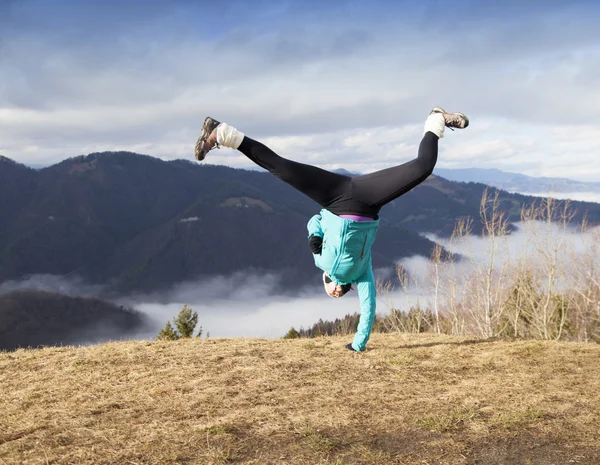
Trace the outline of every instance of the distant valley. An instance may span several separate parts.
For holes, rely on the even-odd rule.
[[[433,173],[451,181],[466,182],[473,182],[482,183],[494,187],[512,192],[529,193],[535,194],[544,193],[556,193],[558,197],[561,193],[596,193],[600,194],[600,182],[584,182],[563,178],[537,177],[532,177],[517,173],[506,172],[496,169],[483,169],[479,168],[457,169],[452,169],[436,168]]]

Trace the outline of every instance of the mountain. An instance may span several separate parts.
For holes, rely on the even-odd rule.
[[[90,283],[106,284],[109,292],[120,295],[161,290],[180,282],[215,275],[230,275],[241,270],[250,273],[273,272],[280,276],[281,290],[291,291],[309,283],[318,284],[319,277],[308,249],[306,223],[319,209],[318,205],[269,173],[236,169],[180,160],[167,162],[152,157],[125,152],[106,152],[72,158],[37,171],[4,158],[0,164],[0,238],[0,281],[15,280],[34,274],[78,275]],[[426,182],[384,208],[377,240],[373,248],[373,263],[376,268],[393,266],[396,260],[413,255],[429,256],[434,243],[419,235],[425,232],[449,235],[459,217],[479,217],[479,202],[486,185],[457,183],[432,175]],[[521,207],[533,198],[502,192],[501,201],[511,220],[518,221]],[[591,224],[600,224],[600,204],[574,202],[579,212],[575,222],[586,212]]]
[[[334,173],[341,174],[347,176],[358,176],[362,173],[352,172],[342,168],[340,168],[338,169],[333,170]]]
[[[449,180],[461,182],[477,182],[481,183],[505,190],[526,193],[554,192],[559,193],[590,192],[600,192],[600,182],[584,182],[576,181],[564,178],[538,177],[527,176],[522,174],[506,172],[496,169],[482,169],[478,168],[460,169],[450,169],[436,168],[433,173]]]
[[[96,343],[108,339],[118,339],[145,328],[148,323],[145,316],[133,310],[121,307],[93,298],[70,297],[54,293],[30,291],[16,291],[0,296],[0,350],[11,350],[21,347],[35,347],[49,345],[74,344],[79,342]]]
[[[32,198],[35,189],[36,179],[36,171],[32,169],[0,155],[0,213],[1,217],[0,224],[0,244],[4,243],[7,228],[12,224],[23,209],[28,205]]]
[[[315,203],[268,173],[179,161],[165,162],[148,156],[120,152],[96,154],[73,158],[37,171],[13,163],[0,165],[1,177],[27,176],[27,196],[20,197],[22,181],[2,186],[6,193],[19,201],[7,205],[0,215],[1,230],[5,231],[0,248],[0,281],[36,274],[78,274],[93,283],[110,283],[113,291],[125,294],[135,291],[155,291],[185,280],[218,274],[230,274],[239,270],[276,271],[287,289],[318,280],[306,242],[306,221],[320,209]],[[428,255],[433,243],[413,232],[388,224],[382,231],[378,248],[374,252],[374,260],[381,266],[393,265],[394,259],[414,253]]]

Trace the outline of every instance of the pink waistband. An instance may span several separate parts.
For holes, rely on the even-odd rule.
[[[374,219],[372,218],[354,215],[339,215],[339,217],[355,221],[362,221],[360,222],[369,221],[374,221]]]

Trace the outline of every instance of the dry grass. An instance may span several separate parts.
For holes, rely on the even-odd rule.
[[[417,464],[600,464],[600,346],[591,344],[487,341],[429,335],[375,334],[366,353],[356,354],[343,349],[347,338],[326,338],[311,340],[196,339],[172,342],[127,342],[80,348],[53,348],[0,353],[0,464]]]

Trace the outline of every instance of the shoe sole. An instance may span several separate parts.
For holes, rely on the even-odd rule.
[[[197,141],[195,148],[195,158],[199,161],[203,161],[208,151],[201,153],[204,147],[204,145],[210,136],[210,134],[213,132],[208,130],[214,121],[211,117],[206,117],[202,127],[201,134]]]
[[[457,112],[453,114],[459,115],[464,119],[465,123],[466,124],[462,127],[458,127],[457,129],[464,129],[468,127],[469,125],[469,119],[466,115],[462,113]]]
[[[464,120],[466,124],[462,127],[448,126],[451,130],[456,129],[464,129],[468,127],[469,125],[469,119],[465,114],[458,112],[450,113],[446,112],[443,108],[439,107],[435,107],[431,110],[430,114],[436,114],[434,113],[445,114],[452,114],[461,116]]]

